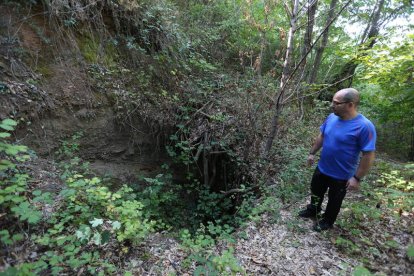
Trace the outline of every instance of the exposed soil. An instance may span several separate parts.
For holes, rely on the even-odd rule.
[[[83,159],[91,161],[91,168],[98,173],[107,173],[122,181],[142,173],[146,175],[168,159],[162,147],[147,125],[139,118],[134,118],[134,126],[126,126],[117,119],[109,94],[92,85],[78,49],[70,49],[70,43],[66,45],[55,36],[50,23],[39,11],[31,11],[34,15],[28,18],[23,18],[7,6],[2,6],[0,14],[2,19],[1,23],[0,82],[7,88],[0,92],[0,119],[13,118],[20,122],[15,135],[17,141],[30,147],[40,156],[49,158],[56,155],[56,151],[61,148],[62,142],[69,141],[74,134],[79,134],[80,138],[73,142],[79,144],[79,154]],[[22,56],[13,50],[19,48],[24,49],[26,54]],[[19,35],[10,39],[9,34]]]

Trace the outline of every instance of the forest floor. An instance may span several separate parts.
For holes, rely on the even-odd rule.
[[[370,252],[361,249],[351,253],[349,249],[338,246],[339,237],[346,235],[347,230],[337,226],[328,231],[320,233],[312,231],[313,221],[299,219],[296,215],[296,208],[280,211],[280,217],[277,222],[267,215],[263,215],[260,222],[252,222],[237,233],[238,238],[235,244],[229,244],[235,249],[234,254],[247,275],[373,275],[365,267],[370,266],[362,261],[369,259]],[[413,260],[408,259],[402,249],[394,248],[382,253],[371,262],[370,271],[378,275],[413,275],[414,271]],[[149,250],[155,258],[154,267],[161,266],[164,275],[192,275],[193,267],[189,269],[181,266],[187,255],[181,249],[178,243],[169,240],[169,245],[160,253],[159,243]],[[369,230],[379,235],[383,235],[390,230],[386,225],[382,227],[375,227]],[[229,246],[228,242],[218,245],[214,250],[217,255],[221,253]],[[394,240],[402,239],[405,233],[399,233],[398,236],[393,236]],[[151,269],[141,273],[148,275],[154,275]]]
[[[270,216],[264,215],[259,223],[251,223],[246,227],[238,232],[239,237],[233,246],[235,250],[234,254],[247,275],[351,275],[354,268],[361,263],[355,258],[349,257],[334,246],[329,238],[327,233],[318,233],[311,230],[313,223],[309,220],[298,220],[290,210],[281,211],[281,217],[276,224]],[[176,246],[172,246],[162,253],[159,257],[157,263],[162,264],[166,276],[169,273],[180,275],[192,275],[191,271],[187,271],[180,266],[185,258],[177,243]],[[219,244],[215,249],[216,253],[220,255],[230,244]]]
[[[413,193],[407,193],[406,198],[402,198],[400,193],[396,194],[398,198],[388,195],[373,183],[366,183],[359,192],[348,193],[336,224],[333,229],[320,233],[311,230],[315,221],[298,218],[297,212],[306,206],[308,198],[282,206],[275,206],[275,210],[262,214],[258,220],[248,222],[233,233],[234,240],[220,240],[207,250],[207,256],[222,256],[232,247],[232,258],[243,271],[237,275],[374,275],[409,275],[414,275],[414,260],[407,256],[408,248],[414,244],[414,222]],[[189,259],[190,253],[176,237],[167,232],[152,233],[141,245],[134,246],[123,245],[127,253],[122,256],[113,255],[118,266],[131,271],[135,275],[193,275],[196,268],[207,264]],[[32,178],[29,189],[40,189],[57,194],[64,185],[60,179],[60,172],[53,160],[37,158],[26,164]],[[28,244],[15,252],[21,261],[30,261],[31,256],[36,256],[36,248]],[[53,205],[42,207],[43,215],[47,217],[53,210]],[[381,197],[375,197],[374,192],[380,192]]]
[[[414,238],[414,209],[412,192],[402,192],[388,188],[381,188],[379,184],[371,178],[362,186],[360,191],[348,193],[345,199],[341,212],[333,229],[319,233],[312,230],[315,221],[308,219],[302,219],[297,216],[298,211],[306,206],[308,198],[280,207],[277,212],[269,212],[261,216],[259,221],[253,221],[242,227],[235,233],[236,241],[218,243],[211,254],[220,255],[230,247],[234,249],[234,254],[239,264],[247,275],[414,275],[414,260],[408,252],[413,250]],[[161,265],[163,274],[182,275],[191,275],[195,265],[189,269],[182,266],[186,256],[178,244],[171,240],[164,252],[155,247],[149,250],[156,258],[155,266]],[[373,170],[373,175],[382,169],[377,166]]]

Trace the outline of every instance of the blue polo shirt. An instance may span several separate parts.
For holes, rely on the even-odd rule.
[[[361,151],[367,152],[375,150],[376,134],[374,124],[361,114],[350,120],[343,120],[332,112],[320,127],[320,130],[323,136],[323,142],[321,156],[318,165],[319,170],[324,174],[339,180],[347,180],[354,175],[358,165],[359,157]]]

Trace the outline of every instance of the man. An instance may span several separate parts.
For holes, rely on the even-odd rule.
[[[333,113],[330,114],[320,128],[320,133],[316,139],[312,147],[307,160],[308,165],[311,166],[314,162],[316,153],[322,148],[321,156],[312,178],[311,185],[311,202],[306,209],[299,212],[299,216],[306,218],[318,218],[323,217],[314,225],[314,230],[319,231],[326,230],[332,228],[338,214],[347,191],[357,190],[363,177],[367,174],[375,158],[375,151],[376,133],[374,125],[366,118],[357,111],[360,98],[358,91],[352,88],[347,88],[339,91],[334,95],[332,103]],[[320,216],[322,202],[325,194],[329,187],[327,206],[324,215]],[[359,156],[362,151],[362,156],[359,161]]]

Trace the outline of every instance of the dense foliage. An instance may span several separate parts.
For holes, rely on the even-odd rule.
[[[414,36],[411,34],[402,38],[402,40],[393,44],[389,44],[385,41],[368,52],[366,56],[362,58],[362,63],[360,75],[360,82],[366,92],[365,105],[369,108],[373,118],[377,120],[377,127],[380,133],[380,139],[381,145],[385,151],[406,159],[413,160],[414,154],[414,95],[413,72],[414,60],[412,54],[414,47]]]
[[[4,1],[1,13],[10,13],[10,22],[1,21],[0,68],[11,67],[10,73],[0,80],[0,97],[11,97],[10,112],[1,111],[0,136],[0,236],[5,266],[9,274],[95,274],[102,275],[139,273],[134,257],[145,260],[149,254],[142,249],[147,238],[162,231],[179,240],[186,255],[183,267],[197,275],[233,275],[245,272],[234,256],[234,244],[238,234],[235,230],[250,222],[260,223],[260,216],[266,212],[276,224],[280,216],[279,209],[302,200],[307,194],[307,183],[312,172],[303,166],[303,160],[323,118],[330,112],[328,106],[332,92],[352,81],[363,94],[362,110],[377,124],[380,149],[401,160],[414,160],[413,35],[409,34],[396,44],[382,32],[387,21],[410,14],[412,7],[404,1],[304,1],[280,2],[267,0],[169,1],[104,0],[103,1]],[[142,175],[137,183],[119,185],[92,172],[81,157],[81,131],[63,140],[56,152],[49,155],[57,164],[55,189],[45,188],[34,179],[30,168],[38,157],[33,151],[13,140],[18,121],[23,124],[52,112],[58,103],[52,93],[41,93],[53,78],[55,65],[61,63],[73,67],[96,94],[84,104],[77,93],[68,109],[99,107],[101,98],[107,99],[116,125],[134,140],[141,135],[137,125],[144,124],[151,130],[152,138],[172,162],[161,165],[155,176]],[[358,257],[367,252],[363,264],[374,271],[376,266],[370,265],[381,253],[401,249],[409,261],[413,258],[413,245],[396,241],[387,234],[374,240],[358,229],[372,227],[394,216],[404,223],[413,205],[412,165],[395,167],[381,162],[369,182],[376,185],[375,193],[363,186],[366,201],[350,203],[338,225],[347,233],[333,238],[335,246]],[[348,22],[364,26],[360,38],[352,37],[341,27]],[[30,29],[36,38],[33,48],[28,47],[20,25]],[[36,115],[13,103],[32,103],[31,95],[35,95]],[[19,246],[35,253],[19,258],[13,254]],[[212,249],[219,244],[225,248],[218,253]],[[296,224],[292,223],[292,231],[300,231]],[[19,87],[18,93],[10,88],[14,85]],[[408,222],[404,229],[413,232]],[[84,114],[87,119],[97,114]]]

